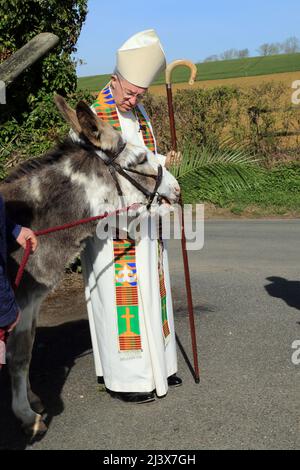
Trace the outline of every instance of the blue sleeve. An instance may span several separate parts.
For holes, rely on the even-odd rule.
[[[15,296],[7,276],[4,268],[1,264],[1,257],[0,259],[0,327],[4,327],[13,323],[16,319],[19,310],[16,301]]]
[[[9,241],[13,238],[16,239],[19,235],[21,231],[22,227],[12,221],[7,217],[6,218],[5,207],[5,203],[0,193],[0,227],[2,232],[3,230],[3,236],[5,236],[5,231],[6,233],[6,240]]]
[[[12,238],[17,239],[20,233],[22,228],[20,225],[16,224],[13,222],[8,218],[6,218],[6,228],[7,238],[8,240]]]
[[[0,194],[0,327],[4,327],[14,322],[18,312],[18,308],[13,290],[9,281],[7,274],[6,264],[7,262],[6,240],[7,236],[10,238],[18,236],[20,232],[21,227],[11,222],[6,220],[5,211],[5,207],[3,199]]]

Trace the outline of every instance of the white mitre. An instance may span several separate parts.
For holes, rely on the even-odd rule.
[[[116,70],[121,76],[134,85],[145,88],[148,88],[155,78],[166,66],[166,58],[160,41],[156,33],[152,28],[138,33],[129,38],[117,51],[117,57]]]

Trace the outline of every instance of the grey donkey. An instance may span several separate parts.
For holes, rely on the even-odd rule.
[[[55,100],[56,105],[77,136],[77,141],[67,138],[43,156],[29,160],[19,165],[0,185],[0,191],[5,200],[7,212],[10,218],[25,226],[38,230],[103,213],[101,209],[104,203],[109,203],[113,209],[119,207],[119,198],[115,183],[104,161],[119,153],[116,160],[123,169],[133,169],[144,175],[134,173],[134,178],[149,191],[153,191],[156,182],[144,174],[158,174],[158,166],[153,155],[141,147],[134,146],[124,141],[121,134],[110,125],[100,120],[89,107],[82,101],[77,104],[76,110],[72,109],[61,96],[56,95]],[[87,237],[94,236],[96,231],[96,223],[90,223],[65,231],[60,231],[40,238],[37,250],[29,259],[20,287],[15,291],[22,318],[9,338],[7,350],[7,359],[12,385],[12,406],[14,414],[21,420],[24,430],[32,436],[43,433],[48,429],[42,418],[43,406],[38,397],[32,392],[29,381],[29,370],[38,314],[42,303],[48,293],[56,287],[64,274],[66,265],[73,261],[84,248],[84,242]],[[157,193],[173,203],[178,201],[180,190],[177,182],[167,170],[163,168],[163,177]],[[146,203],[146,197],[122,176],[118,175],[117,178],[128,205],[137,201]],[[12,250],[8,262],[9,274],[13,282],[24,251],[16,246]]]

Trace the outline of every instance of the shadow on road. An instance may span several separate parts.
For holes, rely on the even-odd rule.
[[[38,328],[33,353],[30,373],[32,389],[40,398],[45,407],[47,415],[45,421],[47,425],[51,424],[52,418],[62,413],[64,409],[64,405],[61,396],[62,389],[69,373],[75,363],[76,358],[91,348],[89,326],[87,320],[80,320],[62,324],[58,326],[44,327]],[[20,422],[16,419],[11,410],[11,394],[8,374],[5,368],[0,375],[0,449],[24,449],[31,442],[24,434],[21,429]]]
[[[69,374],[77,358],[90,350],[91,344],[88,320],[80,320],[63,323],[57,326],[50,326],[37,328],[30,370],[30,374],[32,389],[40,398],[46,410],[45,422],[49,427],[54,416],[60,415],[64,410],[64,404],[61,398],[63,388]],[[22,431],[20,423],[15,417],[11,409],[11,396],[10,383],[7,371],[5,367],[0,375],[0,449],[25,449],[31,442]],[[194,377],[192,361],[192,355],[189,344],[186,350],[177,335],[177,344],[192,375]],[[203,305],[194,305],[195,318],[204,312],[213,312],[214,308]],[[176,309],[176,315],[186,316],[186,323],[188,328],[188,315],[186,306]]]
[[[285,301],[287,305],[296,309],[300,310],[300,281],[291,281],[287,279],[280,277],[272,276],[265,279],[272,282],[264,287],[270,296],[280,298]]]

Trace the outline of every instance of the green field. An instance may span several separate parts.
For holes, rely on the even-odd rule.
[[[201,63],[197,65],[197,81],[222,79],[238,77],[246,77],[271,74],[287,72],[294,72],[300,70],[300,53],[284,54],[269,56],[255,57],[240,59]],[[78,89],[88,89],[92,91],[99,91],[109,80],[110,74],[101,75],[78,78]],[[189,70],[184,67],[175,69],[172,79],[173,83],[187,82],[189,75]],[[164,74],[161,74],[152,85],[160,85],[165,83]]]

